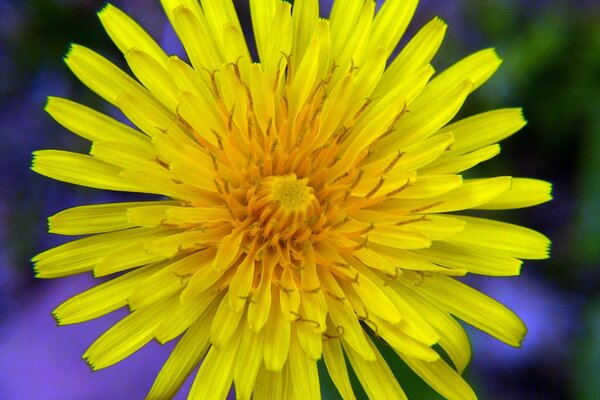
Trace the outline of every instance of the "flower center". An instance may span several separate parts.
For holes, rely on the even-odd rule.
[[[317,217],[320,213],[320,206],[312,187],[308,185],[308,178],[298,179],[294,173],[288,175],[278,176],[271,176],[262,178],[257,188],[250,190],[248,194],[248,202],[247,215],[258,229],[257,233],[265,239],[269,239],[273,241],[290,239],[305,240],[312,234]]]
[[[308,179],[306,178],[298,180],[295,175],[273,177],[273,185],[272,187],[274,200],[277,201],[282,208],[289,212],[305,210],[309,204],[313,195],[313,189],[306,185]]]

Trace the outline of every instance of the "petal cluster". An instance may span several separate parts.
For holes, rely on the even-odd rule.
[[[493,74],[501,63],[493,49],[481,50],[436,75],[430,63],[444,36],[446,25],[436,18],[423,27],[394,58],[390,58],[417,7],[417,0],[387,0],[376,13],[375,2],[359,0],[335,1],[329,20],[320,18],[318,1],[249,0],[258,59],[253,60],[231,0],[162,0],[163,6],[189,57],[189,62],[166,54],[138,24],[111,4],[98,14],[107,32],[124,56],[135,79],[93,50],[74,44],[64,60],[72,71],[90,89],[123,112],[134,128],[71,100],[50,97],[46,109],[61,125],[93,143],[88,156],[54,149],[35,152],[33,170],[60,181],[102,189],[161,195],[162,200],[79,206],[49,217],[50,232],[66,235],[90,235],[39,254],[34,259],[37,277],[52,278],[92,271],[97,276],[120,275],[66,301],[53,312],[61,325],[83,322],[128,305],[131,313],[101,336],[83,355],[95,370],[117,363],[154,339],[162,343],[180,338],[148,394],[149,399],[172,398],[188,375],[200,364],[189,398],[225,398],[233,384],[238,399],[321,398],[317,362],[322,359],[343,399],[355,398],[347,368],[353,369],[370,399],[401,399],[406,397],[375,343],[386,342],[412,370],[448,399],[472,399],[476,396],[460,375],[470,360],[469,341],[456,317],[513,346],[519,346],[526,329],[518,317],[502,305],[455,278],[470,273],[498,276],[518,275],[522,260],[547,258],[549,242],[542,234],[519,226],[460,214],[469,209],[498,210],[531,206],[551,199],[548,182],[509,176],[466,180],[460,173],[500,153],[498,142],[519,130],[525,123],[520,109],[497,109],[451,123],[467,97]]]

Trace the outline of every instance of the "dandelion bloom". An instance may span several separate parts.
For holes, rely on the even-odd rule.
[[[37,255],[34,259],[37,277],[53,278],[92,271],[95,277],[117,276],[64,302],[53,312],[61,325],[83,322],[128,305],[130,313],[96,340],[83,356],[95,370],[118,363],[153,339],[163,343],[180,338],[147,395],[149,399],[170,399],[199,363],[189,399],[224,399],[233,385],[238,399],[321,398],[317,362],[321,359],[343,399],[355,398],[347,369],[352,368],[370,399],[402,399],[407,397],[374,343],[386,343],[417,374],[448,399],[472,399],[476,396],[460,374],[470,360],[470,343],[456,317],[513,346],[519,346],[527,328],[509,309],[455,278],[470,273],[497,276],[518,275],[522,259],[546,259],[550,242],[543,235],[522,227],[459,213],[472,209],[500,210],[531,206],[551,199],[549,183],[506,176],[465,180],[460,173],[500,153],[499,142],[525,125],[520,109],[499,109],[450,123],[469,94],[491,77],[501,62],[493,49],[479,51],[436,75],[430,63],[444,36],[446,25],[438,18],[425,25],[395,57],[390,57],[416,9],[417,0],[387,0],[376,13],[374,1],[350,0],[335,2],[329,19],[319,18],[318,1],[249,0],[258,59],[251,57],[232,0],[161,0],[167,15],[185,49],[190,62],[168,55],[129,17],[110,4],[98,14],[107,32],[124,55],[135,79],[92,50],[73,44],[64,61],[87,87],[123,112],[134,128],[70,100],[51,97],[45,109],[63,126],[92,143],[89,156],[60,150],[36,151],[32,169],[51,178],[93,188],[160,195],[158,200],[79,206],[49,217],[49,232],[66,235],[88,235]]]

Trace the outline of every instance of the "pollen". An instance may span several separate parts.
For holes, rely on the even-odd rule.
[[[294,174],[290,176],[280,177],[274,177],[273,194],[274,198],[280,205],[283,208],[290,211],[301,210],[306,208],[310,202],[311,197],[314,197],[312,188],[308,187],[306,184],[307,179],[298,180]]]

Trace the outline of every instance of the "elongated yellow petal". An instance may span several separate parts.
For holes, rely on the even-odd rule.
[[[471,355],[471,346],[467,334],[463,328],[451,315],[425,300],[416,293],[409,291],[403,291],[403,298],[439,332],[439,344],[449,356],[458,372],[462,373],[470,361]]]
[[[519,274],[522,262],[515,258],[474,250],[471,246],[465,246],[441,242],[435,244],[430,248],[417,250],[417,254],[438,265],[467,271],[471,273],[476,273],[494,276],[510,276]]]
[[[317,400],[321,399],[320,387],[316,361],[311,359],[303,352],[298,339],[295,328],[292,331],[292,339],[290,344],[290,348],[288,364],[290,377],[292,377],[293,398],[299,399],[304,398],[312,400]]]
[[[162,231],[158,231],[153,229],[141,228],[135,228],[126,230],[106,233],[92,236],[85,238],[69,242],[39,254],[32,259],[35,264],[36,277],[43,278],[51,278],[76,274],[93,270],[94,267],[108,252],[113,251],[141,241],[152,239],[165,233]]]
[[[115,65],[103,57],[91,50],[79,45],[72,45],[68,53],[65,58],[65,62],[74,74],[87,86],[93,91],[110,103],[116,105],[118,98],[125,90],[143,97],[148,97],[148,93],[143,87]]]
[[[490,145],[463,155],[458,155],[446,153],[436,160],[424,167],[420,172],[426,174],[447,174],[458,173],[468,169],[484,161],[486,161],[494,157],[500,153],[500,146],[496,144],[494,145]]]
[[[552,199],[552,184],[548,182],[540,180],[525,178],[513,178],[510,189],[492,200],[481,205],[475,208],[494,210],[510,209],[528,207],[544,203]]]
[[[186,302],[179,302],[169,315],[164,318],[154,331],[154,335],[157,341],[162,344],[174,339],[183,333],[200,318],[205,322],[204,328],[209,334],[208,324],[214,317],[218,306],[221,302],[223,296],[215,292],[201,294]]]
[[[102,189],[110,190],[134,192],[144,192],[148,193],[147,189],[132,183],[120,177],[121,169],[101,161],[93,157],[65,151],[53,150],[41,150],[35,152],[31,168],[36,172],[48,177],[58,180],[79,185]]]
[[[353,349],[358,357],[365,360],[374,360],[376,356],[369,344],[362,328],[356,318],[354,311],[346,299],[332,299],[326,297],[329,314],[334,324],[339,327],[338,329],[344,332],[343,336],[344,344]]]
[[[241,400],[250,400],[260,368],[263,362],[264,330],[258,333],[255,333],[249,329],[245,328],[240,340],[239,355],[235,363],[233,376],[237,398]]]
[[[548,238],[541,234],[530,229],[515,225],[492,220],[472,217],[461,216],[460,218],[466,222],[464,231],[448,239],[449,243],[456,244],[478,250],[487,254],[504,254],[519,258],[532,259],[543,259],[548,257],[550,242]]]
[[[215,347],[222,348],[228,347],[231,338],[237,330],[245,310],[241,309],[235,310],[230,307],[229,292],[221,302],[221,303],[213,319],[210,330],[211,341]]]
[[[108,34],[116,45],[124,54],[134,48],[138,49],[149,54],[157,62],[164,65],[167,59],[167,56],[158,44],[132,19],[114,5],[108,4],[97,14]]]
[[[318,22],[319,12],[319,0],[298,0],[294,2],[292,10],[292,22],[294,39],[292,45],[292,53],[291,51],[292,60],[299,61],[305,57],[305,51],[311,51],[310,45],[311,37],[315,31],[316,26]]]
[[[223,57],[220,52],[219,48],[216,44],[206,25],[206,21],[201,11],[194,12],[191,4],[174,8],[172,20],[173,26],[177,33],[186,51],[193,66],[198,70],[206,68],[210,71],[221,66]],[[194,1],[196,7],[198,9],[198,3]],[[192,4],[192,1],[187,2]]]
[[[277,0],[269,0],[265,1],[257,0],[250,0],[249,3],[252,19],[252,25],[259,58],[262,59],[266,56],[268,46],[270,30],[275,15],[277,4]]]
[[[372,352],[375,356],[375,360],[366,360],[350,346],[343,346],[353,368],[369,398],[376,399],[401,399],[408,400],[387,364],[370,339],[367,339]]]
[[[261,280],[253,299],[249,304],[247,313],[248,319],[248,327],[255,332],[259,331],[263,328],[267,321],[271,307],[271,288],[273,275],[273,271],[279,260],[279,256],[274,253],[268,251],[262,260],[262,267]]]
[[[287,370],[274,372],[275,371],[270,371],[263,366],[259,372],[253,394],[253,399],[260,400],[277,400],[285,398],[285,382],[284,381],[287,374]]]
[[[180,339],[161,369],[153,384],[146,398],[147,400],[163,398],[170,398],[174,396],[187,377],[198,363],[199,363],[209,347],[209,335],[205,325],[210,321],[211,313],[206,313],[201,317],[199,317]]]
[[[222,348],[211,347],[208,352],[202,363],[191,388],[188,398],[196,400],[220,400],[225,398],[230,388],[233,377],[233,370],[239,345],[237,340]]]
[[[512,346],[519,347],[527,330],[522,321],[510,310],[498,302],[470,287],[451,278],[438,275],[422,279],[415,274],[412,278],[413,282],[408,283],[408,286],[418,283],[418,290],[427,295],[435,302],[454,315],[468,323],[486,332],[500,340]],[[470,307],[466,304],[477,304],[477,307]],[[401,276],[406,277],[407,273]]]
[[[175,260],[155,274],[151,275],[130,294],[129,299],[129,304],[132,309],[138,309],[147,306],[164,298],[169,297],[174,293],[179,292],[185,287],[186,279],[197,271],[198,265],[210,259],[213,254],[212,251],[204,250]]]
[[[290,342],[290,338],[291,332],[290,323],[285,317],[279,309],[280,305],[279,295],[278,291],[273,290],[272,297],[271,311],[265,327],[265,338],[264,361],[267,370],[272,371],[281,371],[288,357]]]
[[[389,66],[384,74],[376,91],[378,93],[393,85],[400,84],[402,79],[408,74],[429,63],[437,51],[444,37],[447,26],[440,18],[435,18],[424,26],[407,44]]]
[[[88,349],[83,356],[94,370],[105,368],[114,364],[122,360],[143,346],[151,340],[153,336],[152,332],[155,326],[159,324],[160,320],[170,311],[170,307],[176,299],[172,299],[148,308],[131,313],[116,324],[95,341]]]
[[[429,362],[437,361],[440,357],[432,348],[416,340],[402,331],[401,325],[394,325],[375,316],[370,316],[370,324],[376,329],[375,333],[383,339],[398,352],[410,358],[414,358]]]
[[[352,286],[356,291],[365,305],[372,313],[393,324],[400,322],[401,318],[401,315],[397,308],[381,289],[377,285],[364,275],[359,275],[358,279],[352,283]]]
[[[380,47],[388,50],[388,56],[393,51],[408,25],[415,11],[418,1],[416,0],[387,0],[381,7],[375,18],[364,57],[369,57],[372,53],[374,49]]]
[[[433,362],[426,362],[405,356],[399,355],[409,366],[414,371],[429,384],[439,393],[449,400],[476,400],[477,397],[471,388],[458,373],[451,368],[445,361],[441,360]]]
[[[445,87],[449,88],[453,87],[466,79],[470,80],[472,84],[471,90],[475,90],[489,79],[499,67],[502,61],[498,56],[494,49],[486,49],[475,53],[461,60],[441,73],[431,81],[420,100],[426,103],[438,95],[436,94]]]
[[[455,141],[449,154],[463,154],[500,141],[521,129],[526,123],[521,109],[515,108],[513,109],[503,109],[491,111],[472,116],[451,124],[439,130],[439,133],[452,132],[455,137]]]
[[[60,212],[48,218],[49,232],[66,235],[78,235],[116,231],[137,226],[130,221],[127,216],[127,209],[134,207],[140,207],[157,203],[155,202],[128,202],[124,203],[118,203],[94,205],[74,207]]]
[[[494,178],[486,178],[465,180],[462,186],[437,197],[416,200],[402,199],[389,199],[379,205],[377,209],[386,211],[401,210],[410,210],[411,213],[446,212],[476,207],[491,201],[510,189],[511,185],[511,177],[498,177]]]
[[[165,67],[149,54],[140,50],[133,48],[125,53],[125,57],[131,69],[140,82],[160,101],[171,110],[175,111],[178,103],[177,100],[178,89],[176,84]]]
[[[350,381],[345,359],[340,341],[335,339],[332,339],[323,341],[323,355],[327,369],[327,370],[343,399],[351,400],[356,399]]]
[[[138,269],[108,281],[85,291],[69,299],[58,306],[53,313],[59,324],[63,325],[84,322],[104,315],[126,305],[128,297],[134,288],[138,285],[140,281],[155,273],[163,265],[155,264],[147,267]]]
[[[45,109],[54,119],[66,128],[80,136],[91,141],[101,141],[106,140],[123,142],[127,143],[131,142],[140,147],[147,149],[151,147],[148,139],[144,134],[125,125],[101,113],[82,105],[69,100],[57,97],[49,97]]]

